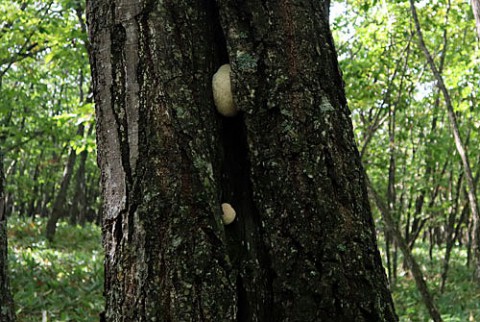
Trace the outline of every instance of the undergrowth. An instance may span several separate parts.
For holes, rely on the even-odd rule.
[[[99,313],[104,309],[103,288],[103,252],[101,244],[101,231],[99,227],[88,223],[85,227],[71,226],[66,223],[59,223],[54,243],[49,243],[44,236],[46,222],[42,219],[35,220],[10,218],[8,234],[9,238],[9,266],[11,286],[16,306],[17,322],[41,321],[45,315],[47,321],[99,321]],[[441,270],[445,249],[434,248],[432,259],[428,256],[428,244],[419,242],[414,251],[414,255],[420,265],[444,321],[453,322],[480,321],[480,288],[472,280],[472,270],[466,266],[467,256],[465,250],[458,247],[453,250],[447,282],[444,294],[440,294]],[[427,311],[423,303],[411,274],[402,268],[401,253],[399,259],[398,277],[392,288],[397,313],[401,322],[417,322],[430,321]]]
[[[15,302],[17,321],[23,322],[38,321],[99,321],[99,313],[104,309],[103,290],[103,252],[101,244],[101,233],[100,228],[92,224],[87,224],[83,227],[59,223],[54,243],[48,242],[44,236],[46,221],[38,218],[34,220],[10,218],[8,230],[10,283]]]
[[[431,259],[429,255],[429,246],[427,243],[417,242],[413,254],[421,268],[428,285],[429,290],[433,297],[444,322],[471,322],[480,321],[480,287],[472,280],[473,274],[471,268],[467,267],[467,251],[463,248],[457,247],[453,249],[451,256],[447,280],[444,293],[440,293],[441,278],[445,249],[436,247],[433,251]],[[402,256],[399,253],[399,269],[397,279],[392,288],[392,293],[395,304],[396,311],[399,318],[400,322],[424,322],[431,321],[430,317],[419,292],[416,287],[413,277],[409,271],[403,268]]]

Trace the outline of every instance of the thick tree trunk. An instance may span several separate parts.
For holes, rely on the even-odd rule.
[[[0,153],[0,321],[8,322],[15,321],[15,316],[12,297],[11,296],[9,287],[7,263],[7,231],[6,233],[7,220],[5,212],[4,180],[3,163],[3,157]]]
[[[378,251],[360,157],[353,140],[352,128],[334,48],[322,1],[166,1],[162,2],[110,1],[89,1],[88,17],[92,47],[91,58],[97,116],[98,157],[102,172],[104,245],[106,253],[105,267],[106,321],[397,321]],[[219,65],[231,63],[235,102],[240,114],[226,119],[214,111],[210,79]],[[229,202],[237,212],[237,219],[229,226],[221,225],[221,202]]]

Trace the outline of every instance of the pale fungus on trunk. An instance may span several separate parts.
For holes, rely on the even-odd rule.
[[[212,86],[214,102],[216,106],[218,112],[222,115],[226,117],[231,117],[235,116],[238,112],[234,104],[232,93],[230,76],[231,68],[229,64],[223,64],[213,76],[212,81]]]
[[[232,206],[228,203],[224,203],[220,206],[222,206],[223,215],[222,216],[222,220],[224,224],[224,225],[228,225],[232,223],[235,219],[236,215],[236,213]]]

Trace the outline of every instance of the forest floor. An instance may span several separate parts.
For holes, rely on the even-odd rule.
[[[432,255],[430,258],[428,243],[416,242],[413,253],[421,268],[428,285],[430,291],[435,299],[437,307],[440,312],[444,322],[480,322],[480,287],[473,282],[472,277],[472,271],[467,265],[467,252],[465,248],[455,247],[452,252],[449,267],[448,275],[443,295],[440,291],[443,262],[445,251],[445,247],[440,248],[436,247],[432,250]],[[407,271],[403,269],[403,262],[401,256],[399,256],[399,270],[396,282],[392,290],[396,310],[401,322],[424,322],[431,321],[426,308],[417,289],[412,275]],[[385,259],[383,252],[382,259]]]
[[[12,291],[16,305],[17,321],[21,322],[40,321],[97,321],[104,306],[103,293],[103,250],[101,244],[101,228],[89,223],[85,227],[71,226],[66,223],[59,223],[54,243],[49,243],[44,236],[46,220],[36,218],[36,220],[11,218],[9,222],[9,267]],[[427,244],[418,243],[413,253],[421,266],[445,322],[459,321],[464,322],[480,321],[480,288],[471,281],[472,271],[466,267],[466,251],[457,247],[453,250],[448,278],[444,294],[440,294],[441,270],[444,250],[434,249],[430,260]],[[392,287],[397,313],[401,322],[429,321],[428,315],[411,275],[402,269],[401,258],[399,258],[399,273],[394,287]]]
[[[103,252],[101,240],[101,228],[89,223],[85,227],[68,225],[67,223],[59,223],[54,243],[49,243],[45,237],[46,220],[36,218],[35,220],[10,218],[8,227],[9,259],[9,267],[11,287],[16,307],[17,321],[22,322],[45,321],[98,321],[100,312],[104,309],[103,290]]]

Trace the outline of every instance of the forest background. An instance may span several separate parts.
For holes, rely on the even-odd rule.
[[[12,1],[0,0],[0,144],[4,160],[6,214],[9,219],[9,273],[18,321],[39,321],[43,317],[53,321],[92,321],[103,308],[103,259],[99,223],[100,219],[99,174],[95,152],[95,119],[92,99],[84,1]],[[480,321],[480,294],[478,284],[473,282],[472,249],[473,222],[468,201],[465,171],[455,145],[445,100],[421,46],[409,3],[404,1],[333,1],[330,21],[342,70],[358,146],[372,186],[417,262],[444,321]],[[480,52],[471,5],[468,1],[420,1],[416,6],[425,44],[448,90],[477,186],[480,169],[478,91],[480,83]],[[399,245],[375,207],[379,201],[372,200],[379,243],[400,321],[428,321],[429,314]]]

